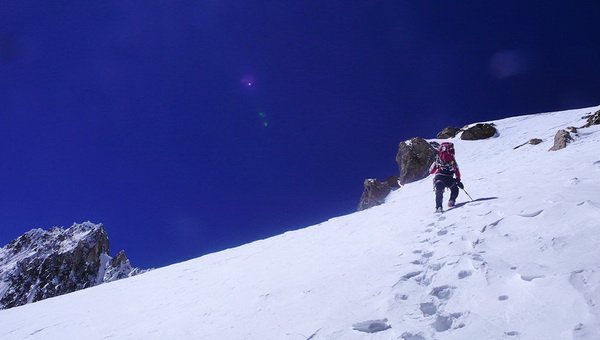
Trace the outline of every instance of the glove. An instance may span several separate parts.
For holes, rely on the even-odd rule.
[[[458,181],[457,182],[457,186],[462,189],[464,189],[464,186],[462,182]]]

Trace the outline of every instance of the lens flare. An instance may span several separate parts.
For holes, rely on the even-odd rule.
[[[259,120],[260,118],[261,123],[265,128],[269,127],[270,124],[267,115],[263,112],[259,112],[258,114]]]
[[[240,83],[244,85],[242,86],[249,87],[254,87],[256,83],[254,76],[246,75],[240,79]]]

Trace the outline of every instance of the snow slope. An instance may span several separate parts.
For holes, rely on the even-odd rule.
[[[599,339],[600,331],[600,125],[580,130],[574,142],[562,151],[548,152],[557,129],[583,125],[582,114],[597,111],[600,107],[554,113],[523,116],[496,121],[500,136],[484,141],[454,140],[465,186],[475,201],[436,216],[431,178],[407,185],[389,196],[386,204],[316,225],[160,269],[142,275],[0,312],[0,339],[362,339]],[[542,138],[545,143],[512,149],[532,138]],[[469,201],[462,192],[457,202]]]

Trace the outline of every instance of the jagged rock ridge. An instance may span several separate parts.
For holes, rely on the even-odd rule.
[[[138,274],[144,271],[137,268],[133,268],[123,251],[113,258],[109,256],[109,241],[107,233],[102,224],[94,224],[90,222],[75,224],[67,229],[56,227],[49,230],[34,229],[17,238],[4,247],[0,249],[0,309],[9,308],[72,292],[78,290]]]

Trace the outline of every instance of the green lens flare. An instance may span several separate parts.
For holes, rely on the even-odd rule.
[[[259,115],[262,124],[265,128],[269,126],[269,122],[267,118],[267,115],[263,112],[258,112],[258,117]]]

